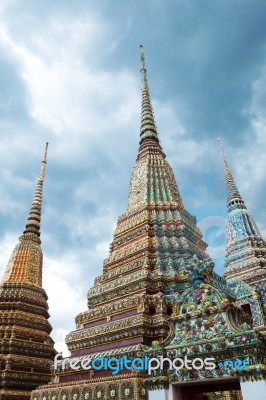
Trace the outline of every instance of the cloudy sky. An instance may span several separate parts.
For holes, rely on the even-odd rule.
[[[112,0],[92,1],[86,0],[38,1],[0,0],[0,271],[2,276],[12,250],[23,229],[30,206],[46,141],[50,142],[44,193],[42,228],[42,246],[44,254],[44,287],[48,294],[53,336],[58,351],[64,350],[64,335],[74,328],[74,315],[86,309],[86,293],[102,270],[102,261],[106,257],[118,216],[126,210],[130,174],[136,158],[139,138],[140,106],[139,45],[144,45],[151,95],[161,143],[173,168],[186,208],[198,217],[199,224],[210,247],[209,252],[216,262],[218,272],[223,273],[225,198],[223,170],[216,139],[222,137],[227,157],[239,189],[265,237],[266,150],[266,4],[265,0],[203,1],[182,0],[124,1]]]

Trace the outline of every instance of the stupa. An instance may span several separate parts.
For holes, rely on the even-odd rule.
[[[0,285],[0,400],[29,400],[33,389],[50,381],[50,370],[52,362],[56,353],[53,347],[54,343],[50,335],[52,328],[48,321],[49,316],[46,291],[42,288],[42,263],[43,257],[41,248],[40,231],[42,196],[43,185],[47,154],[47,144],[31,208],[23,234],[19,237],[19,243],[14,249]]]

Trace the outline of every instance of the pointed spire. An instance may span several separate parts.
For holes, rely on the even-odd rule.
[[[145,65],[145,61],[143,47],[141,44],[140,49],[141,66],[140,73],[141,71],[142,93],[142,104],[141,117],[140,140],[140,144],[147,139],[152,139],[159,143],[157,130],[153,113],[149,91],[147,76],[147,73]]]
[[[237,188],[232,175],[230,169],[226,160],[224,151],[220,137],[219,139],[218,137],[218,141],[222,157],[224,164],[224,168],[226,184],[227,194],[227,203],[228,207],[232,205],[232,201],[233,202],[237,200],[244,206],[244,202]]]
[[[225,258],[225,267],[224,278],[231,280],[242,280],[248,283],[255,282],[261,279],[263,272],[262,270],[265,263],[264,257],[265,253],[265,243],[262,238],[260,232],[252,215],[246,206],[237,188],[226,160],[221,140],[217,139],[219,144],[224,164],[227,193],[227,207],[226,230],[226,242],[227,242]]]
[[[247,208],[237,188],[228,165],[225,156],[222,144],[221,139],[217,139],[221,150],[222,157],[224,162],[225,177],[226,181],[227,195],[227,206],[228,210],[227,217],[227,244],[238,239],[255,236],[260,236],[260,233],[253,217]]]
[[[42,192],[47,156],[48,143],[46,143],[46,147],[34,196],[31,209],[29,213],[25,229],[23,233],[19,238],[19,242],[14,249],[6,269],[1,285],[8,282],[21,282],[41,287],[42,283],[42,252],[40,244],[40,228],[41,216]]]
[[[38,236],[39,238],[40,234],[41,211],[42,201],[42,192],[47,158],[48,143],[46,143],[45,151],[41,166],[40,172],[35,192],[33,199],[31,210],[30,210],[25,229],[23,233],[23,235],[28,234],[34,234]]]

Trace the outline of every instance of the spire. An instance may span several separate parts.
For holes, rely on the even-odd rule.
[[[31,209],[29,213],[25,229],[23,233],[24,235],[29,233],[37,235],[39,238],[40,234],[41,211],[42,201],[42,192],[47,158],[48,143],[46,143],[46,146],[44,156],[42,162],[39,176],[33,200]]]
[[[227,242],[225,258],[225,268],[224,277],[228,280],[236,281],[240,280],[252,285],[263,298],[264,294],[265,283],[266,245],[262,237],[255,221],[252,215],[247,208],[237,188],[226,160],[222,144],[220,138],[218,140],[224,164],[227,193],[227,207],[226,230],[226,240]]]
[[[221,152],[222,157],[224,164],[224,168],[226,184],[227,194],[227,206],[230,207],[235,201],[239,201],[240,203],[244,205],[244,202],[237,188],[232,175],[229,167],[226,160],[224,151],[221,140],[220,138],[217,138]]]
[[[19,242],[14,249],[8,264],[1,284],[9,282],[19,282],[41,287],[42,285],[42,252],[40,244],[40,237],[41,208],[42,202],[42,192],[47,156],[48,143],[46,143],[46,147],[34,196],[31,209],[29,214],[24,232],[19,238]]]
[[[136,163],[133,169],[130,182],[129,201],[129,209],[131,210],[148,204],[153,206],[162,204],[176,206],[180,209],[184,208],[171,166],[166,162],[166,157],[159,143],[157,129],[155,123],[150,97],[144,57],[143,46],[140,46],[141,66],[142,92],[142,105],[141,118],[140,141],[140,145]]]
[[[152,139],[159,143],[157,130],[153,113],[149,91],[147,76],[147,73],[145,65],[145,61],[143,47],[141,44],[140,49],[141,66],[140,73],[141,71],[142,93],[142,104],[141,117],[140,140],[140,144],[146,139]]]
[[[225,177],[226,181],[227,197],[227,209],[228,207],[226,230],[227,242],[228,244],[239,239],[240,240],[244,238],[256,236],[260,236],[260,233],[252,215],[248,210],[237,188],[230,170],[226,160],[221,140],[218,137],[218,141],[220,148],[224,164]]]

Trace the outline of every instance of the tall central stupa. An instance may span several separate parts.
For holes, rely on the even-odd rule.
[[[131,175],[128,206],[126,212],[119,217],[108,257],[104,262],[102,275],[96,278],[94,287],[88,291],[88,309],[76,317],[77,329],[67,335],[66,342],[72,357],[88,355],[92,357],[101,354],[113,355],[122,354],[137,355],[144,345],[149,345],[155,340],[162,341],[169,333],[169,317],[173,312],[173,304],[164,298],[164,290],[174,288],[176,284],[186,285],[187,277],[180,270],[180,266],[194,255],[202,259],[207,257],[205,250],[207,246],[193,216],[184,208],[171,166],[167,162],[159,140],[151,102],[143,49],[142,45],[140,49],[141,63],[142,103],[141,110],[140,143],[136,162]],[[92,378],[90,371],[74,371],[57,372],[55,387],[41,389],[40,394],[56,390],[62,396],[70,391],[75,393],[75,387],[68,389],[63,387],[70,381],[72,385],[82,380]],[[139,374],[130,372],[128,383],[124,382],[123,387],[116,383],[116,390],[135,390]],[[112,376],[110,371],[94,371],[93,380],[110,379],[110,388],[117,377]],[[96,387],[96,383],[89,386],[88,393]],[[100,391],[109,391],[107,383]],[[42,398],[34,394],[33,398]]]
[[[204,399],[204,393],[200,398],[196,393],[227,389],[237,392],[224,396],[215,394],[217,400],[241,399],[239,379],[218,368],[219,362],[230,358],[249,356],[255,369],[250,372],[258,379],[264,378],[264,338],[252,330],[252,321],[255,329],[263,328],[264,322],[261,308],[255,293],[246,284],[245,288],[245,301],[250,301],[256,315],[261,318],[251,318],[241,306],[243,301],[236,305],[237,298],[244,291],[241,281],[229,287],[225,279],[213,272],[213,265],[205,251],[207,246],[193,216],[184,207],[173,172],[167,161],[159,140],[151,103],[143,50],[141,45],[141,68],[142,96],[140,138],[140,146],[130,181],[128,208],[118,219],[110,249],[110,254],[104,262],[102,275],[95,279],[94,287],[88,291],[88,309],[76,316],[76,329],[65,337],[71,355],[69,360],[57,359],[52,383],[32,392],[31,400],[148,400],[148,391],[158,388],[173,389],[176,393],[184,389],[182,397],[175,395],[172,399]],[[188,354],[189,357],[214,355],[217,365],[211,372],[207,369],[197,372],[183,368],[180,373],[173,373],[163,368],[152,375],[133,367],[126,368],[125,359],[143,357],[145,353],[154,358],[158,354],[169,357]],[[119,360],[120,370],[115,375],[112,369],[105,366],[105,361],[115,364]],[[91,368],[81,367],[85,356],[91,364]],[[99,361],[105,358],[103,366],[94,364],[95,358]],[[193,391],[194,397],[187,397],[187,388]],[[175,388],[175,383],[184,384],[185,388]],[[255,347],[260,355],[252,354]],[[202,380],[211,385],[202,386]]]

